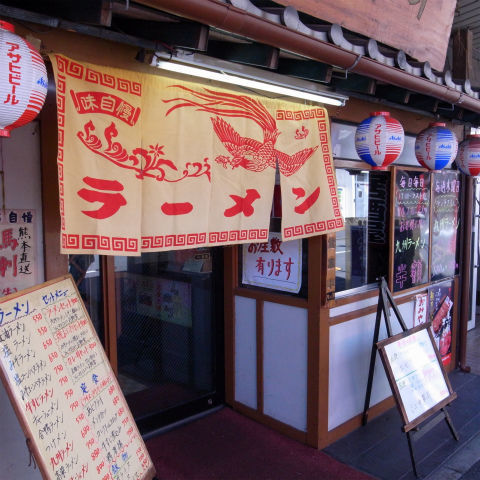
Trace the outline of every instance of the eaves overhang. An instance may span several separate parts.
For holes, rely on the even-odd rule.
[[[333,24],[313,29],[302,22],[299,13],[291,6],[275,9],[275,13],[268,12],[257,7],[249,0],[138,0],[137,3],[214,27],[218,29],[309,58],[324,63],[329,64],[360,75],[423,95],[429,96],[450,104],[480,114],[480,104],[479,93],[473,90],[468,79],[462,83],[456,83],[452,78],[451,72],[434,72],[427,61],[421,63],[408,59],[404,52],[400,51],[385,53],[375,40],[370,38],[353,41],[348,40],[342,28],[338,25]]]

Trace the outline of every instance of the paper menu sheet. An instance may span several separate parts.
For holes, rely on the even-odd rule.
[[[3,297],[0,302],[0,363],[2,378],[26,436],[30,441],[44,478],[57,480],[99,479],[104,480],[134,480],[154,477],[153,465],[112,370],[71,277],[68,276],[25,291],[16,296]]]
[[[411,422],[449,396],[449,391],[428,332],[425,328],[384,346],[385,351],[394,377],[408,421]]]

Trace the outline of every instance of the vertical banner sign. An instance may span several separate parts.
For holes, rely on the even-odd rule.
[[[432,207],[433,216],[432,221],[432,243],[431,280],[435,281],[444,279],[448,277],[453,277],[458,271],[458,266],[456,254],[457,250],[457,235],[459,223],[459,210],[460,204],[459,200],[460,178],[459,173],[454,171],[433,172]]]
[[[395,214],[394,251],[393,290],[397,291],[413,287],[428,282],[429,233],[430,189],[430,174],[417,171],[411,171],[397,170],[396,175],[394,216]]]
[[[276,170],[281,174],[284,239],[299,238],[340,230],[344,225],[339,208],[331,153],[328,116],[325,109],[222,89],[209,83],[192,83],[157,75],[122,70],[81,63],[59,55],[51,55],[57,87],[58,125],[58,162],[61,221],[61,252],[66,253],[87,253],[125,255],[138,255],[143,252],[267,241]]]
[[[432,323],[432,327],[433,335],[444,365],[449,365],[451,360],[452,327],[453,305],[454,292],[453,291],[453,282],[445,282],[428,288],[429,306],[429,318]]]
[[[294,293],[298,293],[301,287],[302,273],[302,240],[295,240],[282,242],[278,233],[269,233],[269,242],[263,243],[252,243],[243,245],[243,257],[242,280],[243,284],[251,285]]]
[[[427,320],[428,303],[427,302],[427,294],[419,294],[415,296],[414,312],[413,327],[420,325],[426,322]]]
[[[133,480],[151,480],[155,473],[154,467],[117,381],[79,295],[71,276],[66,276],[0,299],[0,377],[6,388],[31,449],[34,454],[44,479],[53,480]]]
[[[36,217],[35,210],[5,210],[0,212],[0,297],[22,290],[37,283],[36,252],[36,237],[35,233]]]

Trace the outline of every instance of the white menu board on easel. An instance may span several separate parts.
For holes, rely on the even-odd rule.
[[[404,429],[408,431],[455,399],[456,395],[453,391],[441,361],[440,355],[433,339],[430,329],[430,323],[426,323],[382,341],[377,344],[393,393],[405,424]]]
[[[34,456],[44,479],[129,480],[151,480],[155,475],[155,469],[114,374],[71,276],[62,277],[0,299],[0,375]]]

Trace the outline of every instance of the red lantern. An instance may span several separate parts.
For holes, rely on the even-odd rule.
[[[44,103],[48,86],[46,68],[41,56],[30,44],[21,37],[15,34],[13,25],[0,20],[0,136],[8,137],[12,129],[19,127],[33,120],[39,113]]]
[[[457,166],[465,175],[476,176],[480,173],[480,135],[468,135],[466,139],[460,143],[456,160]]]

